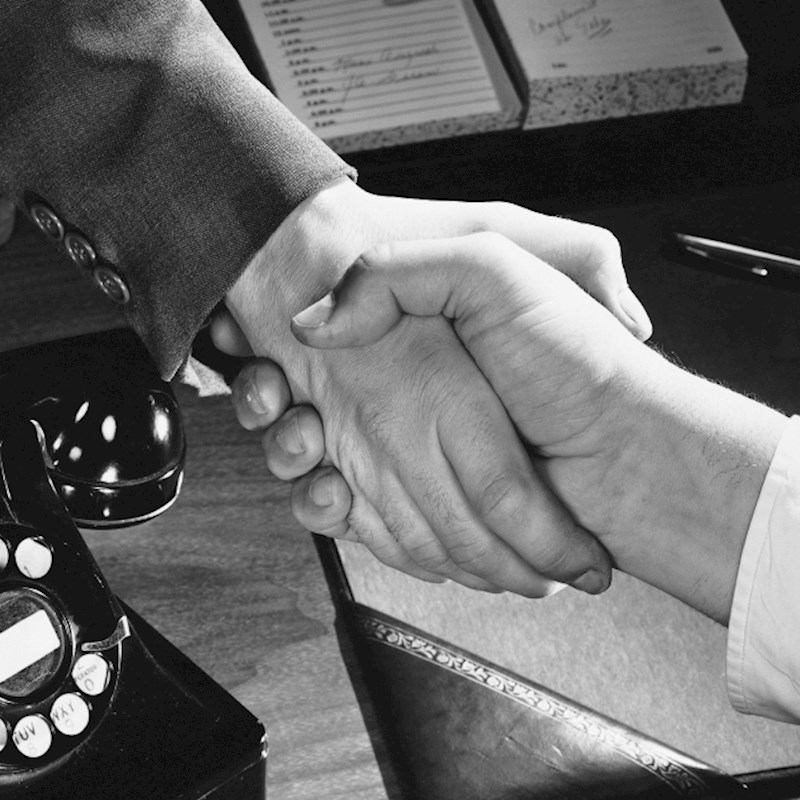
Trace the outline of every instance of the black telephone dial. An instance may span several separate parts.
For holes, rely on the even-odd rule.
[[[265,745],[263,726],[231,697],[114,596],[76,527],[116,527],[146,520],[170,507],[181,486],[185,446],[179,409],[168,385],[160,380],[139,342],[128,330],[92,335],[0,355],[0,794],[5,800],[89,797],[106,798],[263,798]]]

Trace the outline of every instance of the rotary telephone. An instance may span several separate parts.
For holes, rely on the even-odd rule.
[[[165,511],[177,497],[183,476],[185,442],[179,408],[168,384],[160,379],[139,341],[129,330],[73,338],[0,355],[0,795],[6,800],[76,798],[215,798],[263,798],[266,748],[263,728],[256,719],[113,594],[76,526],[110,528],[136,524]]]

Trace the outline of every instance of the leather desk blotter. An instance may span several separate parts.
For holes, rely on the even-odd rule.
[[[544,601],[474,592],[454,584],[426,584],[383,566],[359,545],[322,540],[318,543],[338,605],[340,623],[381,729],[403,797],[424,800],[598,800],[602,798],[733,797],[800,797],[800,730],[792,726],[739,715],[729,707],[725,687],[725,630],[665,595],[623,574],[615,574],[611,590],[597,598],[567,589]]]

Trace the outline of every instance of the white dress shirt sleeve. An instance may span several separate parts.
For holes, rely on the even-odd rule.
[[[800,416],[790,420],[779,443],[757,503],[744,545],[735,587],[728,633],[727,666],[728,693],[732,704],[738,711],[800,724]]]

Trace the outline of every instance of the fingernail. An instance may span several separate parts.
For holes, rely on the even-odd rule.
[[[281,426],[275,434],[279,446],[287,453],[294,455],[300,455],[306,452],[306,445],[299,424],[296,413],[291,419],[289,423]]]
[[[332,293],[330,293],[322,298],[293,317],[293,323],[299,327],[308,328],[317,328],[323,326],[329,319],[332,314],[335,307],[335,302]]]
[[[652,325],[649,316],[641,303],[630,288],[627,287],[618,294],[618,301],[620,306],[633,325],[635,335],[642,340],[649,338],[652,332]]]
[[[571,583],[573,587],[589,594],[599,594],[606,590],[610,584],[610,577],[594,569],[590,569],[583,574],[577,579]]]
[[[319,507],[325,507],[330,506],[333,502],[333,480],[330,471],[324,471],[319,474],[313,479],[308,488],[308,494],[313,503]]]
[[[254,379],[251,377],[248,381],[244,392],[246,401],[250,409],[255,413],[259,415],[263,415],[268,413],[269,409],[262,396]]]

